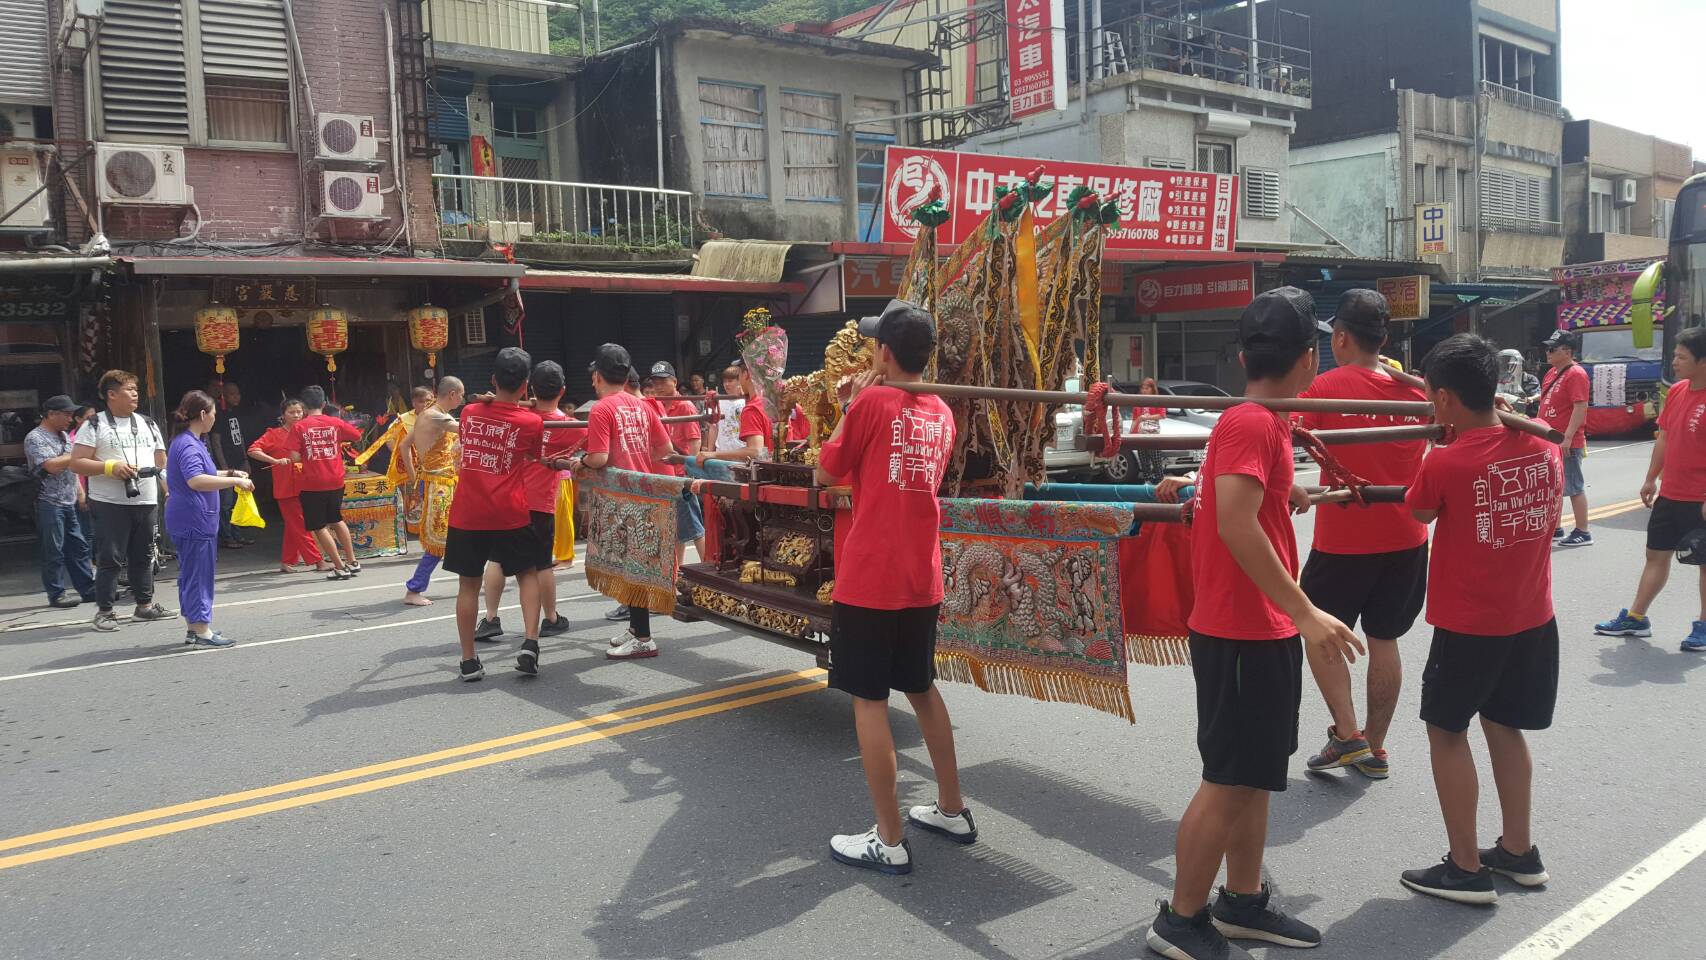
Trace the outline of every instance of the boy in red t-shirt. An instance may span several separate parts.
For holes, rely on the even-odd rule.
[[[1561,526],[1554,529],[1553,537],[1560,547],[1590,546],[1594,542],[1590,531],[1583,463],[1586,451],[1585,422],[1590,402],[1591,386],[1586,370],[1577,362],[1580,342],[1574,333],[1555,329],[1544,343],[1547,361],[1552,368],[1542,382],[1539,397],[1539,417],[1564,435],[1561,445],[1564,468],[1563,496],[1570,499],[1575,527],[1566,537]]]
[[[1677,380],[1665,398],[1648,470],[1640,494],[1650,512],[1647,528],[1645,563],[1632,605],[1610,620],[1596,625],[1596,633],[1607,636],[1651,637],[1648,608],[1665,586],[1675,554],[1687,536],[1706,526],[1706,401],[1706,328],[1695,327],[1679,332],[1673,354],[1673,366]],[[1684,652],[1706,652],[1706,564],[1697,567],[1699,578],[1700,614],[1680,648]]]
[[[1532,763],[1522,730],[1544,730],[1551,724],[1559,669],[1557,625],[1552,611],[1550,537],[1558,518],[1564,472],[1557,447],[1546,440],[1502,426],[1494,406],[1499,366],[1496,349],[1478,335],[1458,334],[1438,344],[1425,359],[1425,377],[1436,420],[1455,433],[1455,439],[1429,454],[1405,499],[1418,521],[1435,524],[1426,619],[1436,628],[1423,676],[1421,719],[1427,723],[1433,775],[1450,845],[1448,856],[1431,867],[1403,872],[1400,882],[1413,890],[1461,903],[1493,903],[1497,898],[1491,874],[1501,873],[1528,887],[1549,879],[1530,836]],[[1503,834],[1491,849],[1476,849],[1477,774],[1466,731],[1475,714],[1480,714],[1503,813]]]
[[[936,802],[909,808],[906,820],[963,845],[977,840],[977,825],[961,797],[951,719],[933,680],[937,627],[943,589],[938,491],[954,442],[954,418],[938,396],[911,394],[882,384],[919,381],[936,343],[934,321],[928,313],[906,301],[892,301],[880,316],[861,319],[859,332],[878,341],[872,369],[846,383],[846,413],[821,449],[816,478],[821,484],[851,483],[852,523],[837,550],[831,629],[829,685],[852,694],[856,729],[869,793],[876,809],[877,825],[864,833],[832,836],[830,846],[835,861],[892,874],[911,873],[913,858],[896,802],[896,754],[887,710],[891,689],[905,693],[916,714],[939,786]]]
[[[1358,725],[1350,673],[1342,658],[1323,663],[1310,656],[1311,671],[1332,716],[1325,747],[1306,762],[1314,772],[1350,766],[1372,779],[1385,779],[1389,774],[1385,743],[1403,678],[1397,640],[1409,631],[1422,609],[1426,593],[1427,531],[1401,503],[1360,506],[1345,504],[1324,507],[1317,513],[1312,547],[1299,582],[1313,603],[1354,629],[1360,619],[1368,644],[1366,729]],[[1372,289],[1353,289],[1343,294],[1332,322],[1335,369],[1316,377],[1301,397],[1385,401],[1425,401],[1425,392],[1391,373],[1378,352],[1387,340],[1390,311],[1385,297]],[[1374,484],[1409,486],[1421,464],[1427,440],[1344,445],[1335,452],[1345,468]],[[1426,417],[1312,412],[1302,414],[1303,425],[1311,430],[1426,424]]]
[[[460,456],[458,488],[451,505],[443,567],[459,576],[456,615],[462,659],[460,670],[463,681],[475,681],[484,676],[483,664],[475,652],[475,633],[483,575],[488,562],[497,563],[505,577],[517,576],[525,639],[517,657],[516,670],[528,675],[537,675],[539,655],[539,579],[531,574],[539,568],[541,549],[533,528],[527,495],[527,471],[539,461],[544,433],[539,414],[518,405],[531,369],[531,357],[519,347],[505,347],[495,357],[492,381],[497,399],[465,404],[459,420]],[[566,469],[567,461],[545,463],[550,469]]]
[[[302,464],[299,498],[306,531],[313,536],[320,551],[333,568],[325,577],[329,580],[346,580],[361,572],[350,532],[341,514],[345,475],[342,444],[359,440],[362,432],[349,422],[324,412],[329,409],[324,388],[311,384],[302,391],[302,400],[308,413],[291,427],[287,445],[290,460]]]
[[[608,466],[636,472],[663,473],[662,459],[674,453],[673,443],[651,404],[626,390],[634,368],[628,350],[612,342],[600,346],[588,370],[598,399],[589,414],[583,465],[594,470]],[[656,657],[660,651],[650,632],[650,611],[642,606],[625,605],[628,630],[612,640],[606,658],[622,660]]]
[[[1271,908],[1262,872],[1270,792],[1286,790],[1288,759],[1296,749],[1305,642],[1322,662],[1355,658],[1363,646],[1343,623],[1315,606],[1297,583],[1297,553],[1290,512],[1308,508],[1308,497],[1295,485],[1291,428],[1287,416],[1256,404],[1240,404],[1224,412],[1214,428],[1196,488],[1191,555],[1196,602],[1188,620],[1203,778],[1177,829],[1175,884],[1171,901],[1163,901],[1146,938],[1151,949],[1168,957],[1195,960],[1233,956],[1228,936],[1308,948],[1321,942],[1316,929]],[[1239,339],[1249,398],[1277,400],[1294,398],[1315,376],[1319,334],[1331,329],[1315,320],[1313,300],[1302,289],[1284,287],[1258,295],[1239,317]],[[1211,910],[1207,899],[1224,859],[1228,878]]]

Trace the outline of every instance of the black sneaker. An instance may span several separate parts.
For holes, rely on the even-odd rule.
[[[1171,960],[1251,960],[1250,955],[1241,948],[1229,942],[1212,924],[1210,910],[1206,906],[1193,917],[1181,917],[1173,911],[1167,901],[1158,901],[1159,912],[1147,933],[1146,942],[1151,950]]]
[[[628,605],[620,605],[603,615],[605,619],[612,622],[623,622],[629,619],[630,613]]]
[[[474,682],[483,678],[485,674],[482,663],[477,656],[460,662],[460,679],[465,682]]]
[[[50,599],[49,606],[56,609],[68,609],[78,607],[82,601],[75,597],[63,595]]]
[[[1234,894],[1222,886],[1211,910],[1212,924],[1225,938],[1259,940],[1288,947],[1311,948],[1321,944],[1321,936],[1318,930],[1270,906],[1270,888],[1264,883],[1259,894]]]
[[[567,632],[571,626],[564,616],[560,614],[553,620],[541,620],[540,631],[541,637],[552,636],[557,636]]]
[[[500,616],[491,618],[480,618],[472,639],[479,642],[490,642],[497,641],[503,634]]]
[[[1494,904],[1498,899],[1493,883],[1491,871],[1484,866],[1478,872],[1469,872],[1457,866],[1447,853],[1440,863],[1424,869],[1404,871],[1401,875],[1401,883],[1414,891],[1461,903],[1472,904]]]
[[[530,676],[538,675],[538,668],[539,648],[537,640],[526,639],[517,655],[516,666],[517,671]]]
[[[134,609],[132,613],[133,620],[153,621],[167,619],[173,616],[172,612],[165,608],[161,604],[154,602]]]
[[[1542,863],[1537,846],[1532,846],[1527,853],[1519,856],[1504,849],[1501,836],[1494,847],[1480,851],[1481,865],[1495,873],[1503,875],[1526,887],[1543,885],[1550,879]]]

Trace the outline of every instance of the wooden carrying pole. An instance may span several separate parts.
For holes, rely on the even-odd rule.
[[[1508,428],[1532,434],[1557,444],[1562,444],[1564,434],[1542,421],[1535,420],[1504,410],[1498,410],[1498,415],[1501,422]],[[1399,382],[1426,391],[1424,378],[1388,367],[1387,372]]]
[[[696,415],[692,416],[681,416],[663,417],[659,420],[666,425],[671,424],[691,422],[702,422],[715,419],[716,415]],[[568,420],[559,420],[543,421],[543,426],[547,428],[583,428],[589,425],[589,421],[572,419]]]
[[[1314,431],[1313,435],[1327,445],[1385,442],[1412,440],[1437,440],[1444,431],[1437,423],[1388,427],[1377,427]],[[1207,448],[1209,438],[1205,435],[1189,436],[1171,436],[1162,434],[1120,436],[1121,449],[1164,450],[1186,450]],[[1101,447],[1101,436],[1085,436],[1077,439],[1076,449],[1100,451]]]

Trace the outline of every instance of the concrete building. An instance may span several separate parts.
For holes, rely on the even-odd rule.
[[[1665,256],[1678,191],[1695,167],[1690,147],[1594,120],[1568,122],[1564,134],[1563,201],[1566,264]]]

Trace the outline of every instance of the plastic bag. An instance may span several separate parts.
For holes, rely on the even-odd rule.
[[[260,515],[252,490],[237,488],[236,493],[236,500],[233,506],[231,517],[231,524],[235,526],[259,529],[265,529],[265,519]]]

